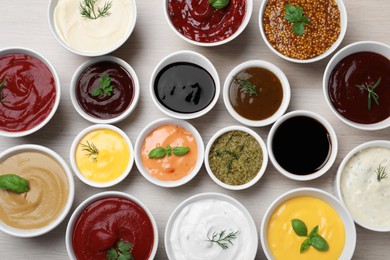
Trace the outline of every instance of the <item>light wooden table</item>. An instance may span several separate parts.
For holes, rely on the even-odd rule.
[[[182,201],[192,195],[203,192],[218,192],[230,195],[239,200],[251,213],[259,230],[262,217],[266,209],[277,196],[291,189],[305,186],[319,188],[334,194],[335,174],[342,159],[352,149],[363,142],[379,139],[390,140],[390,129],[368,132],[354,129],[344,124],[335,117],[325,102],[322,89],[322,78],[323,72],[330,57],[314,64],[304,65],[290,63],[279,58],[267,48],[260,35],[258,23],[258,17],[261,1],[255,0],[252,17],[248,26],[239,38],[223,46],[210,48],[196,47],[185,42],[172,32],[165,20],[163,12],[163,1],[152,0],[137,1],[138,16],[135,30],[127,42],[119,49],[111,54],[126,60],[135,70],[141,83],[141,94],[140,101],[134,113],[127,119],[117,125],[127,133],[134,144],[139,133],[146,124],[158,118],[165,117],[152,103],[149,92],[149,82],[152,71],[157,63],[165,56],[175,51],[185,49],[197,51],[209,58],[215,64],[222,83],[229,71],[239,63],[252,59],[261,59],[269,61],[280,67],[285,73],[290,82],[292,90],[292,98],[288,111],[303,109],[316,112],[324,116],[333,126],[339,139],[339,151],[336,162],[326,175],[314,181],[304,182],[295,182],[280,175],[270,163],[264,176],[254,187],[244,191],[229,191],[219,187],[211,180],[203,167],[197,176],[184,187],[168,189],[158,187],[148,182],[134,166],[128,178],[118,185],[107,189],[98,189],[87,186],[75,177],[76,193],[72,211],[86,198],[104,190],[116,190],[130,193],[144,202],[153,214],[157,222],[160,241],[156,259],[167,259],[164,247],[164,232],[167,221],[174,208]],[[80,117],[72,106],[69,95],[69,85],[73,73],[80,64],[88,58],[75,55],[64,49],[55,39],[50,30],[47,16],[48,0],[27,0],[11,1],[1,0],[0,29],[0,48],[15,46],[23,46],[40,52],[52,62],[59,75],[62,89],[60,106],[53,119],[43,129],[29,136],[15,139],[0,137],[0,152],[15,145],[28,143],[44,145],[56,151],[69,163],[69,151],[72,140],[80,131],[91,124]],[[348,27],[346,36],[340,47],[356,41],[365,40],[374,40],[390,44],[390,0],[355,1],[345,1],[348,15]],[[63,223],[53,231],[40,237],[25,239],[12,237],[3,233],[0,234],[0,259],[67,259],[64,237],[70,213]],[[390,234],[372,232],[357,226],[357,243],[354,259],[389,259],[390,251]],[[199,130],[206,145],[214,132],[225,126],[239,124],[227,113],[221,95],[218,102],[213,110],[201,118],[189,121]],[[253,128],[265,141],[270,127]],[[257,259],[265,259],[261,246],[259,246]]]

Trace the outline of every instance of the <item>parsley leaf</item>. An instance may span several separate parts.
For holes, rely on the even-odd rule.
[[[305,33],[305,29],[304,25],[306,24],[310,24],[309,20],[304,14],[302,7],[298,5],[299,6],[294,6],[290,4],[287,4],[285,8],[285,19],[290,22],[293,23],[293,27],[292,25],[293,30],[296,35],[302,35]]]
[[[111,248],[107,251],[107,255],[106,259],[109,260],[134,260],[134,258],[131,252],[133,248],[133,245],[130,243],[122,241],[119,241],[116,245],[115,247]]]
[[[113,91],[113,87],[111,84],[111,78],[106,74],[102,76],[99,81],[99,87],[94,89],[92,93],[92,96],[96,97],[107,96],[111,96]]]

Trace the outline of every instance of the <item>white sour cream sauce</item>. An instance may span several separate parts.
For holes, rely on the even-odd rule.
[[[390,226],[390,149],[382,147],[371,147],[362,150],[352,156],[345,166],[341,176],[340,187],[343,199],[350,212],[357,221],[368,225],[380,227],[385,226]],[[388,176],[379,182],[377,178],[376,170],[379,165],[386,168]]]
[[[253,247],[255,246],[251,236],[250,224],[240,209],[228,202],[215,199],[204,199],[193,202],[182,209],[174,221],[170,235],[170,241],[174,259],[179,260],[196,260],[209,259],[217,260],[244,259],[248,260],[253,259]],[[236,239],[232,240],[233,245],[229,244],[229,249],[223,249],[217,244],[213,242],[207,241],[208,237],[211,238],[216,231],[218,233],[226,229],[225,234],[238,231]]]
[[[129,30],[134,22],[133,11],[133,0],[112,0],[112,6],[109,11],[110,15],[93,19],[89,19],[81,16],[79,8],[81,0],[59,0],[54,11],[54,22],[56,31],[62,40],[70,47],[76,50],[87,53],[99,53],[116,48],[125,41],[128,36]],[[95,11],[99,7],[103,7],[108,0],[98,0],[95,5]]]

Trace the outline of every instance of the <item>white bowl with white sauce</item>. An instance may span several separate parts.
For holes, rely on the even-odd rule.
[[[251,259],[255,259],[258,246],[257,228],[251,215],[243,205],[232,197],[218,193],[202,193],[193,196],[182,202],[173,212],[168,221],[165,231],[165,250],[170,260],[177,260],[181,259],[192,260],[212,259],[216,260]]]
[[[339,198],[348,210],[357,224],[369,230],[381,232],[390,232],[390,141],[386,140],[376,140],[364,143],[356,147],[348,153],[341,163],[338,169],[336,181],[336,189]]]

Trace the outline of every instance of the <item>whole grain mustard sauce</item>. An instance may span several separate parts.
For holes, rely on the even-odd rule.
[[[38,152],[21,152],[9,157],[0,163],[0,175],[13,173],[25,179],[29,182],[30,189],[26,193],[18,194],[10,191],[0,190],[0,220],[4,223],[12,227],[20,229],[29,229],[40,228],[46,226],[59,217],[65,206],[68,198],[69,190],[69,183],[65,171],[59,163],[51,157],[45,154]]]
[[[81,140],[77,146],[75,155],[75,159],[77,167],[83,176],[84,175],[89,180],[97,182],[108,182],[113,181],[119,177],[125,172],[130,160],[130,150],[124,138],[115,131],[107,129],[99,129],[86,134]],[[98,150],[98,155],[94,154],[90,155],[86,149],[88,145],[94,145]]]
[[[273,213],[269,221],[267,233],[268,244],[274,258],[280,260],[286,259],[287,260],[323,260],[338,260],[344,248],[345,240],[345,231],[343,223],[335,210],[327,203],[317,198],[304,196],[290,199],[279,206]],[[308,234],[317,225],[319,226],[318,233],[328,242],[329,248],[327,251],[321,252],[310,246],[307,251],[300,253],[300,249],[302,242],[307,238],[302,236],[298,236],[293,229],[291,222],[292,219],[300,219],[307,225]]]

